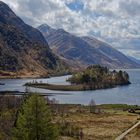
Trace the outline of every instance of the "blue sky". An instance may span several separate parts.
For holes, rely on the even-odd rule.
[[[74,1],[67,3],[66,2],[66,6],[72,10],[73,11],[78,11],[83,10],[84,6],[84,3],[79,0],[74,0]]]
[[[132,56],[140,59],[140,0],[1,0],[8,4],[16,14],[22,18],[25,22],[35,27],[45,23],[55,28],[63,28],[67,31],[80,36],[86,36],[84,35],[94,36],[111,44],[115,48],[127,55],[131,55]]]

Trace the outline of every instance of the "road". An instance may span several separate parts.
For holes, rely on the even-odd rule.
[[[131,131],[139,125],[140,125],[140,121],[137,122],[137,123],[127,130],[115,139],[116,140],[121,140]]]

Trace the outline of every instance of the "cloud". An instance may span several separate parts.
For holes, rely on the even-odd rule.
[[[12,8],[15,13],[19,16],[27,23],[35,27],[39,26],[41,24],[46,23],[55,28],[64,28],[65,30],[78,35],[91,35],[106,41],[112,44],[116,48],[123,51],[126,54],[130,54],[139,58],[140,58],[139,53],[140,49],[139,44],[136,40],[140,41],[140,4],[140,0],[83,0],[11,0],[2,0],[6,3]],[[127,52],[133,49],[133,53],[129,53]]]
[[[139,16],[140,10],[140,1],[138,0],[128,0],[127,2],[125,1],[120,1],[119,6],[120,10],[122,10],[122,12],[129,16]]]

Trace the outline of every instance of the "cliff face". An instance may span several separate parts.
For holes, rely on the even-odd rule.
[[[51,51],[46,41],[40,31],[26,24],[18,17],[15,14],[5,3],[1,2],[0,3],[0,69],[1,71],[18,72],[22,72],[23,74],[27,73],[43,75],[41,74],[47,74],[48,70],[53,70],[54,68],[55,70],[58,65],[58,60],[54,54]]]
[[[123,54],[112,47],[108,44],[95,38],[91,37],[79,37],[71,34],[67,32],[62,29],[58,29],[58,30],[52,28],[45,24],[38,27],[39,30],[41,31],[48,42],[49,46],[52,48],[53,52],[59,56],[60,58],[65,60],[71,67],[75,67],[75,65],[81,67],[90,65],[97,64],[111,68],[136,68],[140,66],[128,58]]]

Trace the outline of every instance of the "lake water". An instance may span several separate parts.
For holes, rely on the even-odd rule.
[[[55,91],[42,89],[30,88],[31,91],[36,92],[50,94],[54,96],[49,96],[50,99],[54,98],[60,102],[58,103],[64,103],[83,104],[89,104],[90,100],[93,98],[97,105],[98,104],[129,104],[140,105],[140,70],[138,69],[136,70],[125,70],[129,73],[130,79],[130,80],[132,84],[127,86],[119,86],[114,88],[108,89],[99,90],[89,91]],[[5,83],[5,85],[0,85],[0,91],[18,91],[23,92],[25,91],[25,87],[23,86],[26,82],[30,82],[34,80],[36,79],[33,79],[0,79],[0,83]],[[35,80],[39,82],[41,82],[40,81],[53,84],[69,84],[66,80],[66,79],[71,76],[63,76],[59,77],[55,77],[43,79],[37,79]]]

